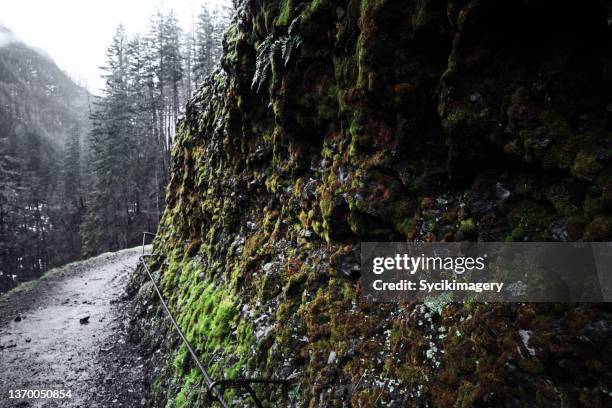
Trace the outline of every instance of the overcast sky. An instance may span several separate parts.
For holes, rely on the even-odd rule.
[[[192,9],[196,15],[203,4],[217,5],[227,0],[0,0],[0,22],[11,30],[22,40],[31,45],[44,49],[56,62],[64,70],[75,80],[95,93],[103,84],[98,67],[104,64],[105,52],[112,38],[115,29],[120,23],[124,24],[130,34],[145,32],[151,15],[159,8],[176,10],[184,29],[188,29],[191,25]]]

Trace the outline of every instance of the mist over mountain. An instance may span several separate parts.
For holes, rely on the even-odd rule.
[[[87,90],[79,86],[60,69],[53,60],[42,51],[29,46],[21,41],[6,27],[0,25],[0,103],[3,113],[25,128],[36,132],[38,136],[59,146],[63,146],[66,141],[67,129],[76,124],[82,124],[87,115],[89,96]]]
[[[20,280],[40,275],[48,266],[78,257],[78,231],[63,231],[67,238],[57,239],[53,236],[61,227],[71,225],[72,213],[80,213],[81,197],[68,197],[80,191],[73,182],[81,172],[81,153],[84,149],[86,135],[89,130],[89,95],[87,91],[72,81],[44,52],[29,46],[17,38],[8,27],[0,26],[0,292],[14,285],[18,275]]]
[[[2,47],[7,44],[14,42],[18,42],[18,40],[12,31],[8,28],[0,23],[0,47]]]

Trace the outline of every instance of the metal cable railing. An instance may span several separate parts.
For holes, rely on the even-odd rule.
[[[263,404],[252,387],[251,384],[269,384],[288,385],[292,383],[292,380],[288,379],[246,378],[213,380],[199,359],[192,346],[179,326],[163,297],[161,292],[146,262],[146,258],[152,258],[157,259],[160,255],[145,253],[146,236],[150,236],[155,237],[155,234],[148,232],[143,232],[142,250],[142,254],[139,259],[153,285],[156,292],[165,311],[201,373],[205,381],[207,388],[207,394],[210,399],[217,402],[224,408],[229,408],[230,406],[223,397],[225,390],[230,389],[243,389],[248,393],[258,408],[264,408]]]

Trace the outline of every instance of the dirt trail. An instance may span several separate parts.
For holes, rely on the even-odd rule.
[[[125,331],[127,303],[121,298],[129,275],[137,265],[140,248],[102,255],[85,261],[73,263],[51,271],[38,281],[26,284],[0,297],[0,407],[137,407],[144,403],[143,365],[136,346],[127,341]],[[70,390],[73,397],[64,399],[9,399],[10,390]]]

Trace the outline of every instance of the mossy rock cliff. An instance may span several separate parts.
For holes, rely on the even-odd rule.
[[[270,407],[331,407],[612,406],[612,308],[606,305],[452,304],[437,308],[416,304],[367,304],[360,298],[359,243],[366,240],[481,241],[606,241],[612,238],[612,32],[607,2],[499,1],[347,0],[248,0],[241,3],[237,18],[225,37],[222,69],[211,77],[188,106],[174,142],[166,208],[154,247],[166,260],[158,265],[161,285],[179,323],[214,377],[293,377],[294,387],[255,387]],[[165,365],[154,373],[150,406],[207,407],[202,377],[162,316],[150,286],[143,285],[138,295],[140,319],[134,330],[152,352],[160,347]],[[250,406],[251,402],[242,392],[225,393],[234,406]]]

